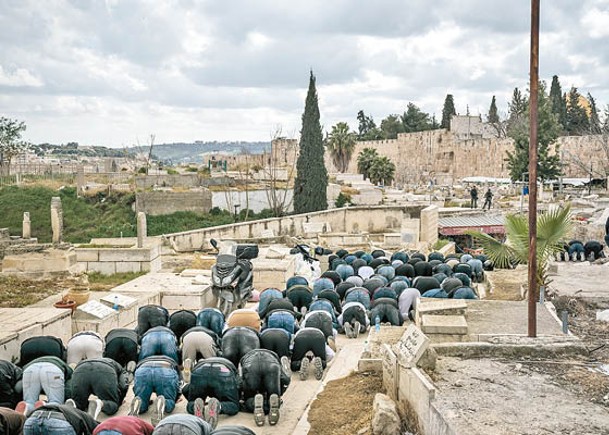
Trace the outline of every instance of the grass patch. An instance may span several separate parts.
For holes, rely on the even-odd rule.
[[[52,279],[44,280],[28,280],[10,276],[6,277],[0,277],[0,308],[22,308],[40,301],[54,295],[62,294],[66,289],[60,284],[62,283]]]
[[[12,186],[0,189],[0,228],[8,227],[11,235],[20,235],[22,230],[23,212],[30,212],[32,236],[38,238],[39,242],[46,243],[51,242],[50,203],[52,197],[58,196],[62,199],[64,230],[64,240],[71,243],[87,243],[93,238],[101,238],[136,237],[136,217],[132,207],[135,200],[135,195],[115,192],[110,195],[103,193],[87,198],[77,198],[75,189],[70,187],[58,191],[44,187],[22,187]],[[189,212],[179,212],[168,215],[147,217],[148,235],[153,236],[233,223],[235,219],[231,213],[214,208],[210,213],[200,214]],[[268,209],[257,214],[250,212],[248,220],[270,217]],[[240,210],[239,221],[243,221],[245,217],[245,210]]]
[[[111,275],[104,275],[98,272],[89,272],[88,275],[90,290],[93,291],[105,291],[130,281],[147,273],[148,272],[130,272],[118,273]]]

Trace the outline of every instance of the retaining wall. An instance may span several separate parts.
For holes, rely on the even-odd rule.
[[[180,211],[191,211],[197,213],[208,213],[212,207],[212,193],[207,189],[201,189],[184,192],[162,191],[140,192],[136,193],[136,212],[143,212],[150,215],[162,215],[171,214]]]
[[[158,272],[161,268],[161,247],[158,243],[151,246],[142,248],[129,247],[121,248],[75,248],[76,254],[76,261],[83,266],[87,272],[95,271],[105,275],[111,275],[116,273],[131,272]]]
[[[437,208],[418,206],[388,206],[348,207],[309,213],[206,228],[184,232],[170,234],[162,236],[177,252],[189,252],[208,248],[210,238],[223,239],[244,239],[259,238],[271,230],[275,236],[301,236],[306,233],[305,224],[316,223],[324,224],[325,232],[334,232],[355,234],[368,233],[382,233],[399,232],[403,234],[403,240],[408,233],[412,235],[411,229],[417,230],[412,242],[434,243],[437,238],[437,223],[435,233],[430,234],[428,230],[423,231],[419,229],[431,227],[430,221],[437,220]]]

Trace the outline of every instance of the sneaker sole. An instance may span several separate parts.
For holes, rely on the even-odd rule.
[[[197,398],[194,403],[194,415],[197,417],[203,418],[205,406],[203,401],[201,398]]]
[[[254,399],[255,399],[254,406],[254,419],[257,426],[264,426],[265,420],[265,416],[263,408],[263,397],[261,394],[257,394]]]
[[[279,405],[280,407],[279,398],[277,394],[272,394],[269,399],[270,403],[270,409],[268,418],[269,422],[270,425],[273,426],[277,424],[279,420],[280,416]]]
[[[313,362],[315,375],[316,380],[321,380],[323,376],[323,366],[320,358],[316,357]]]
[[[301,366],[299,372],[300,379],[304,381],[308,378],[309,364],[309,360],[305,356],[301,362]]]
[[[138,416],[141,406],[141,400],[137,398],[134,398],[130,405],[130,410],[129,408],[128,416]]]
[[[204,413],[204,420],[208,422],[212,426],[212,430],[216,428],[218,423],[218,415],[220,410],[219,401],[216,399],[210,399],[207,406],[205,406]]]

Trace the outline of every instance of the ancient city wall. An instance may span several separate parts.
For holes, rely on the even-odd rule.
[[[198,213],[208,213],[212,207],[212,193],[207,189],[202,189],[198,190],[193,190],[185,192],[162,191],[140,192],[136,193],[136,212],[143,212],[149,215],[160,215],[171,214],[178,211],[190,211]]]
[[[400,184],[413,184],[428,185],[430,180],[437,184],[449,184],[458,183],[463,177],[476,176],[510,178],[506,160],[508,151],[513,150],[513,141],[509,138],[490,138],[474,137],[467,139],[460,139],[451,132],[445,129],[399,134],[397,139],[357,142],[347,172],[357,172],[357,157],[364,148],[375,148],[380,155],[388,157],[396,166],[396,174],[395,183]],[[600,136],[573,136],[560,138],[557,142],[562,160],[565,165],[565,177],[588,177],[590,173],[589,168],[591,162],[598,178],[609,165],[609,144],[607,138]],[[325,161],[331,166],[329,157]],[[328,170],[335,171],[332,165]]]

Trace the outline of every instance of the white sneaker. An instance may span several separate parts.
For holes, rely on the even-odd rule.
[[[286,356],[282,356],[280,360],[281,360],[281,365],[283,370],[285,374],[289,377],[291,376],[291,367],[289,358]]]
[[[98,398],[94,396],[89,400],[89,401],[87,413],[96,421],[101,411],[103,406],[103,401]]]
[[[165,398],[161,395],[156,398],[154,405],[154,412],[152,417],[151,418],[151,423],[155,426],[164,418],[165,402]]]
[[[353,329],[352,325],[348,322],[343,325],[344,332],[345,331],[346,338],[353,338]]]
[[[301,360],[301,364],[299,372],[300,379],[304,381],[308,378],[308,374],[310,362],[308,358],[306,356]]]
[[[182,373],[185,383],[190,383],[192,364],[192,360],[188,358],[184,360],[183,367],[183,373]]]
[[[354,324],[353,329],[354,330],[353,337],[357,339],[359,335],[361,330],[361,326],[360,322],[356,321]]]

